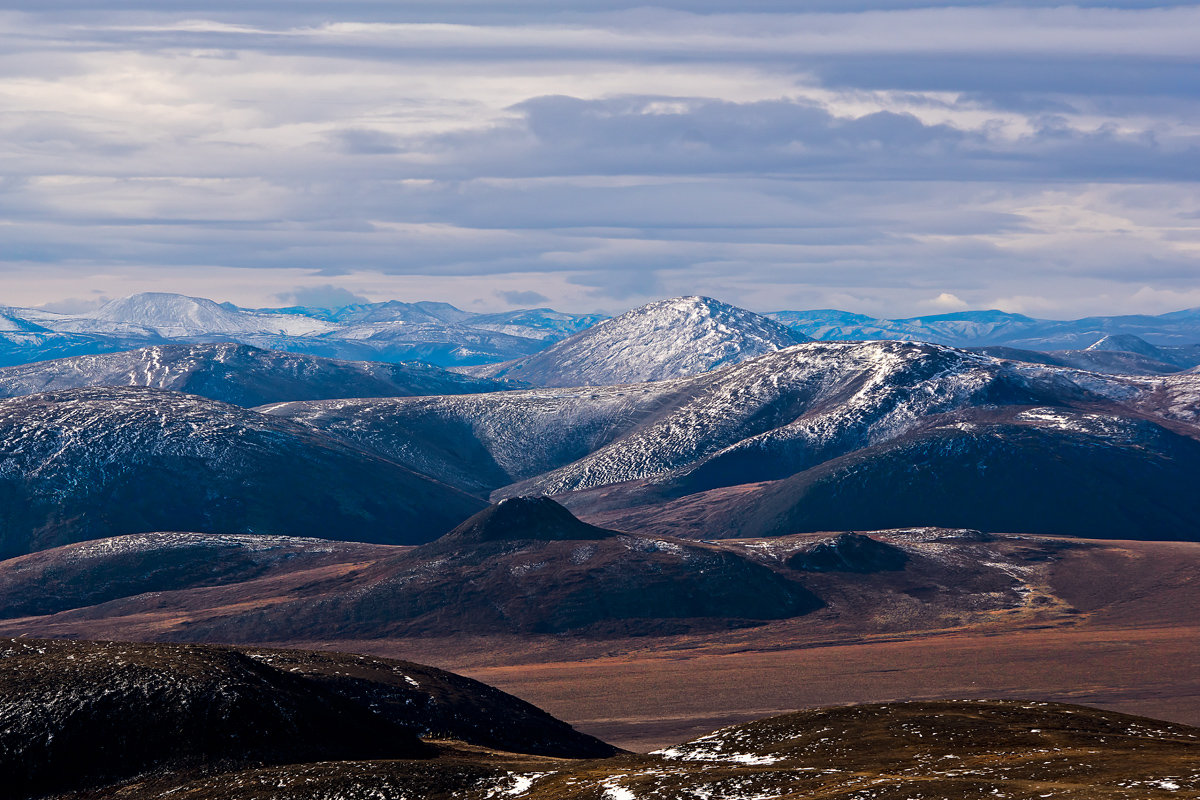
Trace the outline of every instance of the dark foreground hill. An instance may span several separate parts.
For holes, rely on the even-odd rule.
[[[391,397],[425,395],[450,395],[493,391],[510,387],[503,383],[456,374],[426,364],[347,361],[269,350],[229,342],[209,344],[168,344],[115,353],[69,357],[0,369],[0,396],[11,397],[77,388],[108,386],[140,386],[178,391],[246,407],[275,402],[360,397]]]
[[[300,426],[226,404],[168,391],[130,387],[69,390],[0,401],[0,555],[9,556],[110,535],[161,530],[282,534],[373,542],[419,543],[436,537],[484,506],[479,500],[400,466]]]
[[[627,800],[635,798],[930,800],[988,797],[1147,800],[1200,797],[1200,729],[1074,705],[1013,701],[891,703],[807,710],[736,725],[647,755],[621,754],[519,701],[471,681],[412,664],[332,654],[183,647],[14,641],[0,652],[0,699],[13,722],[0,731],[0,758],[9,797],[148,800],[335,800],[402,797],[429,800]],[[37,676],[33,681],[3,680],[17,669]],[[484,733],[469,726],[483,719],[491,726]]]
[[[420,737],[452,738],[483,747],[554,756],[589,757],[612,755],[613,749],[517,699],[466,678],[415,664],[355,656],[287,651],[256,651],[199,646],[10,640],[0,644],[0,767],[6,798],[37,797],[65,790],[91,788],[134,778],[179,776],[253,766],[335,760],[428,759],[437,754]]]

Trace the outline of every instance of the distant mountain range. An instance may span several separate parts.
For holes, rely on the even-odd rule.
[[[115,300],[90,313],[69,315],[37,309],[0,307],[0,367],[62,357],[122,351],[157,345],[234,342],[261,348],[339,359],[393,362],[420,360],[439,366],[506,365],[483,370],[488,374],[548,385],[624,382],[679,377],[810,339],[832,341],[892,339],[930,342],[962,347],[1006,347],[1029,351],[1084,351],[1099,345],[1103,351],[1135,354],[1139,359],[1098,355],[1065,357],[1077,366],[1149,374],[1200,365],[1200,308],[1153,316],[1092,317],[1073,321],[1044,320],[997,311],[977,311],[902,319],[882,319],[835,310],[779,311],[760,315],[706,298],[678,298],[651,304],[589,331],[607,318],[596,314],[569,314],[544,308],[477,315],[439,302],[388,302],[352,305],[333,310],[305,307],[248,309],[200,298],[164,293],[145,293]],[[541,352],[584,331],[590,336],[563,342],[546,355]],[[637,353],[663,353],[653,364]],[[613,355],[611,342],[622,343],[622,356]]]
[[[514,387],[506,383],[455,374],[421,362],[395,363],[346,361],[268,350],[232,343],[159,345],[123,352],[77,356],[0,368],[0,397],[14,397],[49,391],[89,387],[139,386],[177,391],[247,407],[288,400],[462,394],[495,391]]]
[[[1107,337],[1127,336],[1140,338],[1154,345],[1173,347],[1200,344],[1200,307],[1156,316],[1136,315],[1091,317],[1068,321],[1039,319],[995,310],[960,312],[902,319],[882,319],[830,309],[803,311],[779,311],[764,314],[814,340],[871,340],[886,339],[924,341],[962,347],[1002,345],[1029,350],[1074,350],[1088,348]]]
[[[508,360],[536,352],[550,343],[603,319],[597,315],[573,315],[542,308],[494,314],[473,314],[444,303],[412,303],[391,302],[349,306],[333,311],[300,307],[277,309],[246,309],[205,299],[165,293],[143,293],[112,301],[93,312],[73,316],[36,309],[0,308],[0,366],[68,356],[112,352],[170,343],[236,342],[263,348],[334,358],[393,362],[419,360],[437,365],[476,364]]]

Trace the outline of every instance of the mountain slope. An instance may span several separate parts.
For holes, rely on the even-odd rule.
[[[659,501],[720,487],[780,479],[918,430],[939,415],[973,409],[1046,406],[1102,412],[1116,418],[1157,420],[1189,437],[1200,438],[1200,381],[1188,374],[1149,378],[1105,375],[1064,368],[1011,361],[920,342],[806,343],[695,377],[633,386],[531,390],[479,396],[281,404],[262,410],[308,424],[443,480],[476,491],[493,490],[493,499],[520,494],[571,495],[566,504],[587,513]]]
[[[652,303],[600,323],[557,343],[542,352],[516,362],[473,369],[471,373],[487,377],[506,377],[537,385],[554,387],[626,384],[694,375],[728,364],[736,363],[804,341],[803,337],[762,316],[705,297],[684,297]]]
[[[74,357],[0,369],[0,397],[12,397],[47,391],[100,386],[141,386],[178,391],[247,407],[289,400],[311,400],[347,397],[381,397],[462,394],[510,388],[501,383],[462,376],[419,363],[399,364],[342,361],[265,350],[231,343],[186,345],[163,345],[118,353]]]
[[[338,760],[434,758],[439,750],[420,741],[419,736],[451,737],[474,745],[527,753],[580,758],[612,755],[613,749],[512,696],[460,676],[412,663],[349,655],[199,646],[12,640],[0,644],[0,706],[6,724],[0,729],[0,770],[5,776],[5,797],[34,797],[65,790],[103,786],[135,777],[186,780],[195,771],[226,772],[240,767]]]
[[[1200,512],[1191,499],[1191,488],[1200,477],[1200,441],[1146,420],[1044,407],[952,414],[892,440],[836,458],[785,479],[733,492],[714,490],[656,506],[600,515],[606,522],[640,530],[668,529],[677,534],[709,538],[732,528],[747,536],[776,536],[808,531],[939,526],[1097,538],[1200,541]]]
[[[516,633],[533,634],[586,633],[599,636],[721,628],[802,615],[821,607],[821,601],[789,577],[725,548],[656,537],[633,537],[583,524],[551,499],[515,498],[483,511],[437,541],[377,561],[354,576],[353,591],[346,593],[343,575],[309,582],[306,594],[240,618],[193,625],[192,631],[214,639],[250,641],[270,630],[275,637],[366,637]]]
[[[70,542],[118,534],[171,529],[226,533],[251,532],[410,543],[431,540],[484,505],[472,497],[305,428],[237,407],[174,392],[130,387],[71,390],[0,401],[0,554],[14,555]]]

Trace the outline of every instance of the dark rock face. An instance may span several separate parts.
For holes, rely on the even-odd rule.
[[[453,737],[478,746],[565,757],[611,756],[615,749],[502,692],[453,674],[404,662],[344,655],[183,645],[11,640],[0,644],[0,772],[5,778],[4,797],[23,798],[105,785],[138,775],[316,761],[426,758],[434,753],[418,736]]]
[[[848,532],[831,539],[818,543],[808,550],[795,553],[787,559],[786,564],[791,568],[805,571],[870,573],[874,572],[902,570],[908,561],[908,555],[899,548],[862,534]]]

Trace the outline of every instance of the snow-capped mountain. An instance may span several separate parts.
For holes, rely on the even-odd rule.
[[[919,525],[951,526],[969,519],[971,527],[985,530],[1120,539],[1196,540],[1200,525],[1200,511],[1190,499],[1200,474],[1200,444],[1195,427],[1180,434],[1176,426],[1109,411],[1079,411],[1056,406],[978,408],[932,417],[921,426],[898,437],[822,462],[787,478],[736,492],[705,491],[652,507],[600,515],[604,523],[636,531],[652,530],[705,538],[733,529],[749,538],[838,529],[904,528],[919,519]]]
[[[721,487],[788,477],[842,456],[899,439],[948,414],[993,407],[1107,407],[1118,418],[1154,417],[1169,426],[1194,428],[1200,417],[1200,381],[1194,376],[1133,377],[1104,375],[1065,368],[1004,360],[937,345],[900,342],[802,344],[694,377],[635,385],[566,389],[551,388],[460,397],[291,403],[264,407],[262,411],[308,424],[472,492],[493,491],[493,496],[576,493],[570,504],[634,505]],[[1120,425],[1099,436],[1126,436]]]
[[[232,310],[207,299],[167,293],[142,293],[111,301],[95,311],[77,316],[43,317],[55,330],[75,333],[153,336],[168,339],[265,334],[289,336],[312,336],[335,330],[336,326],[307,316],[291,314],[263,314],[241,310]]]
[[[289,400],[465,394],[511,388],[503,384],[453,373],[419,362],[401,364],[342,361],[261,349],[233,343],[160,345],[112,354],[78,356],[0,369],[0,397],[13,397],[47,391],[100,386],[142,386],[190,393],[246,407]]]
[[[440,365],[468,365],[503,361],[528,355],[600,318],[595,315],[574,315],[540,309],[484,315],[463,311],[447,303],[429,302],[405,303],[397,301],[349,306],[332,311],[299,307],[280,309],[246,309],[201,298],[165,293],[144,293],[112,301],[92,312],[70,316],[37,309],[0,309],[0,367],[66,356],[113,352],[158,344],[230,341],[265,348],[331,358],[395,362],[421,360]]]
[[[0,555],[10,556],[70,542],[121,534],[170,529],[222,533],[268,533],[394,543],[416,543],[431,540],[485,505],[479,500],[308,428],[230,405],[185,394],[138,387],[74,389],[0,401]]]
[[[472,327],[493,331],[523,338],[539,339],[554,341],[588,328],[606,319],[604,315],[597,314],[577,315],[560,312],[547,308],[534,309],[478,315],[472,318],[471,323]]]
[[[737,363],[808,340],[783,326],[757,314],[706,297],[682,297],[649,304],[583,330],[530,357],[510,363],[474,368],[470,372],[481,376],[510,378],[541,386],[575,386],[629,384],[699,374],[727,364]]]

